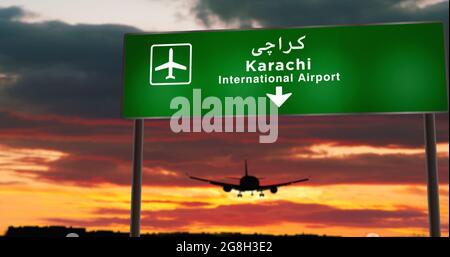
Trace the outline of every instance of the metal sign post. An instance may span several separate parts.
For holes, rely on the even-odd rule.
[[[424,120],[426,156],[427,178],[428,205],[429,227],[429,232],[431,237],[441,237],[440,226],[440,219],[439,196],[439,192],[438,173],[436,151],[435,121],[435,115],[431,113],[426,113],[428,114],[424,114]]]
[[[130,235],[132,237],[140,237],[140,220],[141,202],[142,180],[142,171],[143,149],[144,127],[144,119],[136,119],[134,122],[134,134],[133,157],[133,164],[132,187],[131,210]]]

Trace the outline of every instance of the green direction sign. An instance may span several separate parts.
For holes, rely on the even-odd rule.
[[[177,111],[169,107],[174,98],[180,96],[195,102],[197,98],[205,99],[211,96],[223,99],[228,97],[257,98],[264,97],[278,106],[278,113],[284,115],[394,113],[446,112],[448,107],[444,31],[443,23],[412,23],[359,26],[309,27],[303,28],[203,31],[156,34],[126,34],[124,41],[124,82],[122,111],[125,118],[153,118],[170,117]],[[246,115],[256,115],[257,111],[249,109]],[[200,110],[201,114],[208,113],[208,108]]]

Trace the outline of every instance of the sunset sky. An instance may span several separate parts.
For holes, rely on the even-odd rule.
[[[437,20],[445,23],[448,41],[448,1],[403,0],[341,1],[328,0],[306,1],[190,0],[186,1],[142,0],[119,1],[2,0],[0,4],[0,235],[11,225],[63,225],[128,232],[129,228],[132,134],[132,121],[120,118],[121,93],[122,43],[124,32],[134,32],[291,26]],[[168,120],[146,120],[142,206],[142,232],[188,231],[193,232],[228,232],[290,234],[305,233],[351,236],[364,236],[371,232],[384,236],[424,236],[428,234],[426,186],[422,115],[365,115],[359,116],[281,117],[278,142],[273,144],[259,144],[257,133],[197,133],[175,134],[170,129]],[[236,198],[236,192],[226,193],[220,188],[187,179],[186,173],[227,182],[236,182],[227,178],[243,175],[245,158],[249,160],[249,173],[264,178],[261,183],[282,182],[307,176],[311,182],[280,188],[277,194],[267,193],[265,198],[251,197]],[[449,210],[449,114],[437,114],[437,127],[442,233],[448,237]]]

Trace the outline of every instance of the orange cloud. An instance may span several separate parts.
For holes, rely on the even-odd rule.
[[[0,175],[1,173],[0,182],[3,184],[20,182],[31,180],[23,175],[27,173],[30,174],[34,172],[44,172],[49,170],[49,165],[53,162],[55,162],[68,155],[68,154],[60,151],[43,149],[15,148],[0,144]]]
[[[395,146],[396,145],[381,146],[359,145],[340,145],[338,142],[326,143],[316,144],[305,147],[292,147],[292,154],[287,157],[296,158],[308,158],[315,159],[338,158],[345,158],[350,156],[367,154],[376,155],[424,155],[425,151],[423,147],[418,148]],[[449,143],[439,143],[437,146],[437,154],[441,156],[448,156],[449,150]]]

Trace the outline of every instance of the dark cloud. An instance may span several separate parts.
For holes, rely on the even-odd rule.
[[[96,132],[106,137],[110,136],[120,140],[120,134],[130,130],[132,125],[131,121],[121,120],[109,120],[103,119],[99,120],[89,119],[77,119],[68,117],[49,115],[22,115],[21,113],[6,111],[0,111],[0,134],[7,134],[10,132],[15,132],[14,134],[10,134],[10,138],[15,136],[22,137],[40,138],[43,139],[47,137],[53,138],[56,140],[60,140],[64,137],[69,140],[72,137],[79,141],[84,137],[99,136],[94,134]]]
[[[55,21],[35,23],[25,23],[18,20],[26,14],[24,10],[17,7],[0,9],[0,73],[17,75],[17,81],[13,85],[1,87],[1,101],[3,107],[16,107],[31,112],[44,112],[76,116],[95,117],[120,117],[121,76],[122,48],[123,33],[128,32],[137,32],[136,28],[119,25],[71,25],[61,22]]]
[[[222,205],[212,208],[179,208],[171,210],[159,210],[155,211],[143,210],[142,214],[141,227],[148,229],[165,229],[173,231],[186,230],[193,225],[229,227],[244,227],[248,228],[269,225],[275,225],[287,222],[306,225],[306,227],[333,227],[390,228],[399,228],[406,227],[423,229],[427,227],[427,214],[419,209],[405,206],[399,207],[394,210],[364,209],[339,209],[331,206],[318,204],[304,204],[285,201],[274,201],[257,204],[244,204]],[[114,209],[107,209],[94,212],[98,217],[90,220],[50,219],[45,220],[51,223],[78,226],[109,226],[113,224],[119,224],[126,225],[130,220],[121,217],[129,214],[128,210]],[[251,214],[250,220],[245,214]]]
[[[41,179],[57,182],[61,182],[65,181],[71,183],[75,183],[82,186],[90,186],[98,184],[110,183],[125,184],[131,179],[128,170],[121,169],[119,161],[109,158],[94,156],[69,156],[58,161],[51,165],[49,173],[41,175]]]
[[[230,176],[237,177],[243,174],[243,159],[240,154],[246,154],[251,157],[249,163],[250,174],[266,178],[262,184],[280,182],[309,176],[312,180],[305,185],[364,184],[415,184],[422,185],[426,182],[425,171],[425,160],[422,154],[412,155],[393,154],[387,155],[367,154],[350,156],[345,158],[299,159],[284,159],[283,152],[287,155],[290,149],[288,145],[281,144],[277,146],[278,152],[264,151],[260,150],[257,145],[247,145],[238,150],[232,142],[227,143],[210,140],[204,140],[195,143],[177,142],[151,143],[147,145],[145,154],[143,183],[148,186],[175,186],[179,187],[200,186],[211,186],[208,184],[190,180],[185,175],[186,173],[232,183],[236,182],[226,178]],[[53,182],[74,184],[89,186],[105,183],[111,183],[121,185],[129,185],[131,174],[131,150],[127,143],[117,145],[92,143],[83,148],[91,148],[85,151],[74,152],[68,157],[64,157],[54,163],[48,163],[49,170],[45,172],[27,172],[36,175],[38,179]],[[439,161],[440,181],[444,184],[448,183],[448,157],[440,157]],[[218,144],[222,145],[220,149],[214,148]],[[223,154],[228,151],[228,155]],[[247,154],[252,151],[252,155]]]
[[[18,18],[26,16],[26,12],[22,9],[17,7],[11,7],[7,8],[0,8],[0,20],[4,20],[8,21],[14,19],[14,18]]]
[[[346,184],[409,184],[424,185],[426,181],[424,159],[420,156],[391,156],[364,155],[343,159],[332,158],[316,160],[300,159],[296,161],[266,161],[255,158],[250,163],[250,171],[252,175],[265,178],[261,184],[281,182],[308,176],[312,180],[300,186]],[[131,177],[131,166],[129,161],[103,159],[103,156],[94,156],[100,158],[91,158],[84,156],[73,158],[65,157],[49,165],[48,172],[22,171],[21,172],[35,175],[39,179],[54,183],[75,184],[83,186],[91,186],[106,183],[121,185],[129,185]],[[243,164],[241,160],[225,166],[221,166],[203,162],[198,155],[197,160],[179,162],[175,164],[169,159],[156,159],[149,156],[144,165],[147,169],[144,171],[143,182],[145,186],[158,186],[197,187],[210,186],[209,184],[190,180],[185,176],[186,173],[232,183],[237,181],[226,178],[243,176]],[[448,158],[439,159],[440,182],[444,185],[448,183]],[[214,153],[212,158],[217,158],[218,154]],[[197,155],[205,154],[202,150]],[[168,174],[163,171],[173,172]]]
[[[200,0],[194,10],[201,21],[208,25],[217,17],[221,20],[228,23],[237,22],[244,27],[251,26],[254,21],[264,26],[294,26],[317,25],[354,24],[390,22],[417,21],[445,21],[448,25],[448,9],[449,5],[448,1],[426,6],[422,8],[417,5],[420,1],[408,0],[379,0],[365,1],[343,0],[338,1],[330,0],[308,0],[304,1],[286,0],[281,0],[277,1],[267,0],[254,1],[248,0]]]
[[[289,159],[295,146],[297,154],[310,154],[310,145],[333,142],[339,145],[353,146],[364,145],[383,147],[393,145],[409,148],[423,148],[423,125],[420,115],[377,116],[282,118],[279,143],[273,144],[259,144],[256,133],[231,134],[227,133],[197,133],[175,134],[170,131],[168,121],[159,120],[146,123],[144,164],[147,168],[144,178],[144,185],[175,186],[209,186],[199,182],[191,181],[186,178],[185,173],[222,180],[226,177],[243,175],[243,159],[249,159],[249,169],[255,175],[269,178],[263,183],[278,182],[304,176],[311,176],[312,180],[308,185],[351,183],[423,184],[425,180],[425,164],[423,155],[404,155],[400,154],[380,155],[370,153],[340,158],[308,159]],[[29,171],[40,179],[61,183],[70,183],[87,186],[103,183],[126,185],[130,184],[132,127],[129,121],[97,119],[76,119],[53,115],[30,115],[3,111],[0,115],[0,141],[13,147],[46,149],[61,151],[70,155],[52,163],[47,163],[49,169],[46,173]],[[448,142],[448,115],[442,115],[438,121],[438,134],[441,138],[438,142]],[[441,157],[439,161],[440,177],[441,182],[448,183],[448,157]],[[168,175],[161,171],[175,172]]]
[[[313,143],[330,142],[337,142],[343,145],[370,145],[377,146],[394,145],[408,147],[419,147],[423,145],[423,120],[421,115],[356,115],[354,116],[304,117],[280,117],[278,143],[282,143],[288,146],[306,146]],[[21,143],[23,147],[39,147],[50,146],[55,143],[62,144],[66,141],[81,143],[97,143],[91,141],[94,139],[98,142],[116,142],[129,143],[132,136],[132,122],[127,120],[78,118],[56,115],[38,115],[0,109],[0,137],[3,143],[15,142],[19,139],[30,139]],[[231,141],[235,144],[240,143],[247,143],[260,147],[262,151],[277,151],[277,144],[270,145],[258,144],[258,133],[185,133],[175,134],[171,132],[168,120],[153,120],[145,122],[146,132],[145,140],[150,143],[159,142],[198,142],[201,146],[203,140],[212,140],[216,143]],[[440,114],[436,117],[438,142],[448,142],[448,114]],[[182,154],[176,154],[176,158],[190,158],[189,154],[195,154],[195,151]],[[39,144],[39,140],[46,140],[40,144]],[[235,151],[240,151],[238,147]]]

